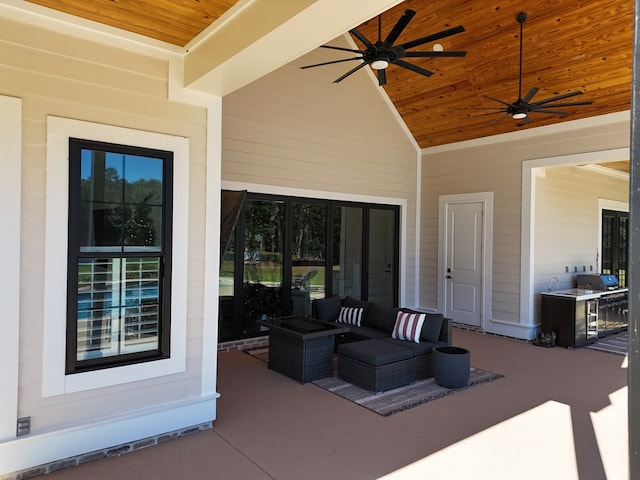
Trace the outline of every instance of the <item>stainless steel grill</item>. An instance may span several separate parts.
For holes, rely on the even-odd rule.
[[[619,282],[617,276],[612,274],[583,274],[576,276],[577,288],[608,291],[620,288]]]

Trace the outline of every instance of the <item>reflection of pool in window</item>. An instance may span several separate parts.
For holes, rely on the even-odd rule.
[[[117,258],[107,261],[99,259],[89,260],[83,259],[81,268],[83,281],[79,283],[79,291],[77,305],[77,359],[82,360],[112,356],[128,353],[158,349],[160,312],[159,263],[158,259],[146,258]],[[127,278],[126,282],[116,280]]]

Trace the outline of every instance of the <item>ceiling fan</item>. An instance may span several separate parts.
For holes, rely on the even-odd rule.
[[[443,51],[441,45],[436,44],[433,51],[420,51],[410,52],[409,49],[465,31],[462,26],[455,27],[411,41],[397,45],[393,45],[415,14],[414,10],[406,9],[400,18],[384,40],[382,40],[381,29],[381,15],[378,15],[378,40],[374,43],[369,40],[356,27],[349,31],[365,46],[365,50],[352,49],[327,45],[320,45],[324,48],[344,51],[359,54],[355,57],[319,63],[300,67],[303,69],[356,60],[361,60],[360,64],[335,80],[333,83],[337,83],[369,64],[377,73],[379,86],[386,85],[386,69],[391,63],[428,77],[434,74],[431,71],[407,62],[404,58],[432,57],[462,57],[466,55],[467,51]]]
[[[488,99],[503,104],[505,107],[493,108],[506,114],[489,123],[494,123],[503,118],[510,116],[514,119],[521,120],[525,123],[530,123],[529,113],[541,113],[558,115],[563,117],[570,113],[556,108],[561,108],[593,104],[593,101],[569,102],[557,102],[574,96],[581,95],[583,91],[574,91],[562,94],[538,101],[532,102],[533,98],[539,90],[537,87],[531,88],[523,98],[522,95],[522,74],[523,40],[523,25],[527,18],[526,12],[521,12],[516,15],[516,19],[520,25],[520,57],[518,98],[515,102],[511,103],[486,95],[482,96]],[[487,108],[477,107],[486,110]]]

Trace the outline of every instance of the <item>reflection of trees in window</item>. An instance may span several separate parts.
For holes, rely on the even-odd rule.
[[[281,262],[280,252],[282,243],[283,207],[280,202],[275,202],[251,200],[246,202],[245,217],[245,223],[246,227],[245,236],[247,245],[250,249],[260,251],[262,261],[274,261]]]
[[[150,246],[159,245],[159,232],[161,228],[162,182],[156,179],[139,179],[134,182],[121,179],[116,169],[112,168],[96,169],[90,177],[81,180],[81,216],[86,220],[88,229],[83,232],[87,237],[81,243],[87,245],[113,246],[117,245],[138,246]]]
[[[326,254],[326,207],[317,205],[294,203],[293,228],[293,250],[292,254],[294,259],[324,259]]]

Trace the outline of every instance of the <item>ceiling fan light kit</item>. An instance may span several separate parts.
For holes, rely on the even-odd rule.
[[[371,67],[376,70],[379,70],[387,68],[389,64],[388,60],[384,58],[380,58],[375,60],[371,63]]]
[[[433,45],[432,51],[408,51],[412,48],[450,36],[464,31],[464,27],[460,26],[447,29],[440,32],[397,45],[394,44],[415,14],[414,10],[406,9],[384,40],[381,34],[381,15],[378,16],[378,40],[374,43],[367,38],[356,28],[351,29],[350,33],[364,45],[364,50],[322,45],[322,48],[338,50],[357,54],[359,56],[309,65],[299,67],[303,69],[357,60],[361,63],[336,79],[333,83],[338,83],[365,66],[370,65],[377,73],[378,83],[381,87],[386,84],[386,68],[392,64],[428,77],[434,75],[432,71],[408,62],[403,58],[428,58],[451,57],[462,57],[466,55],[467,51],[445,51],[440,44]]]

